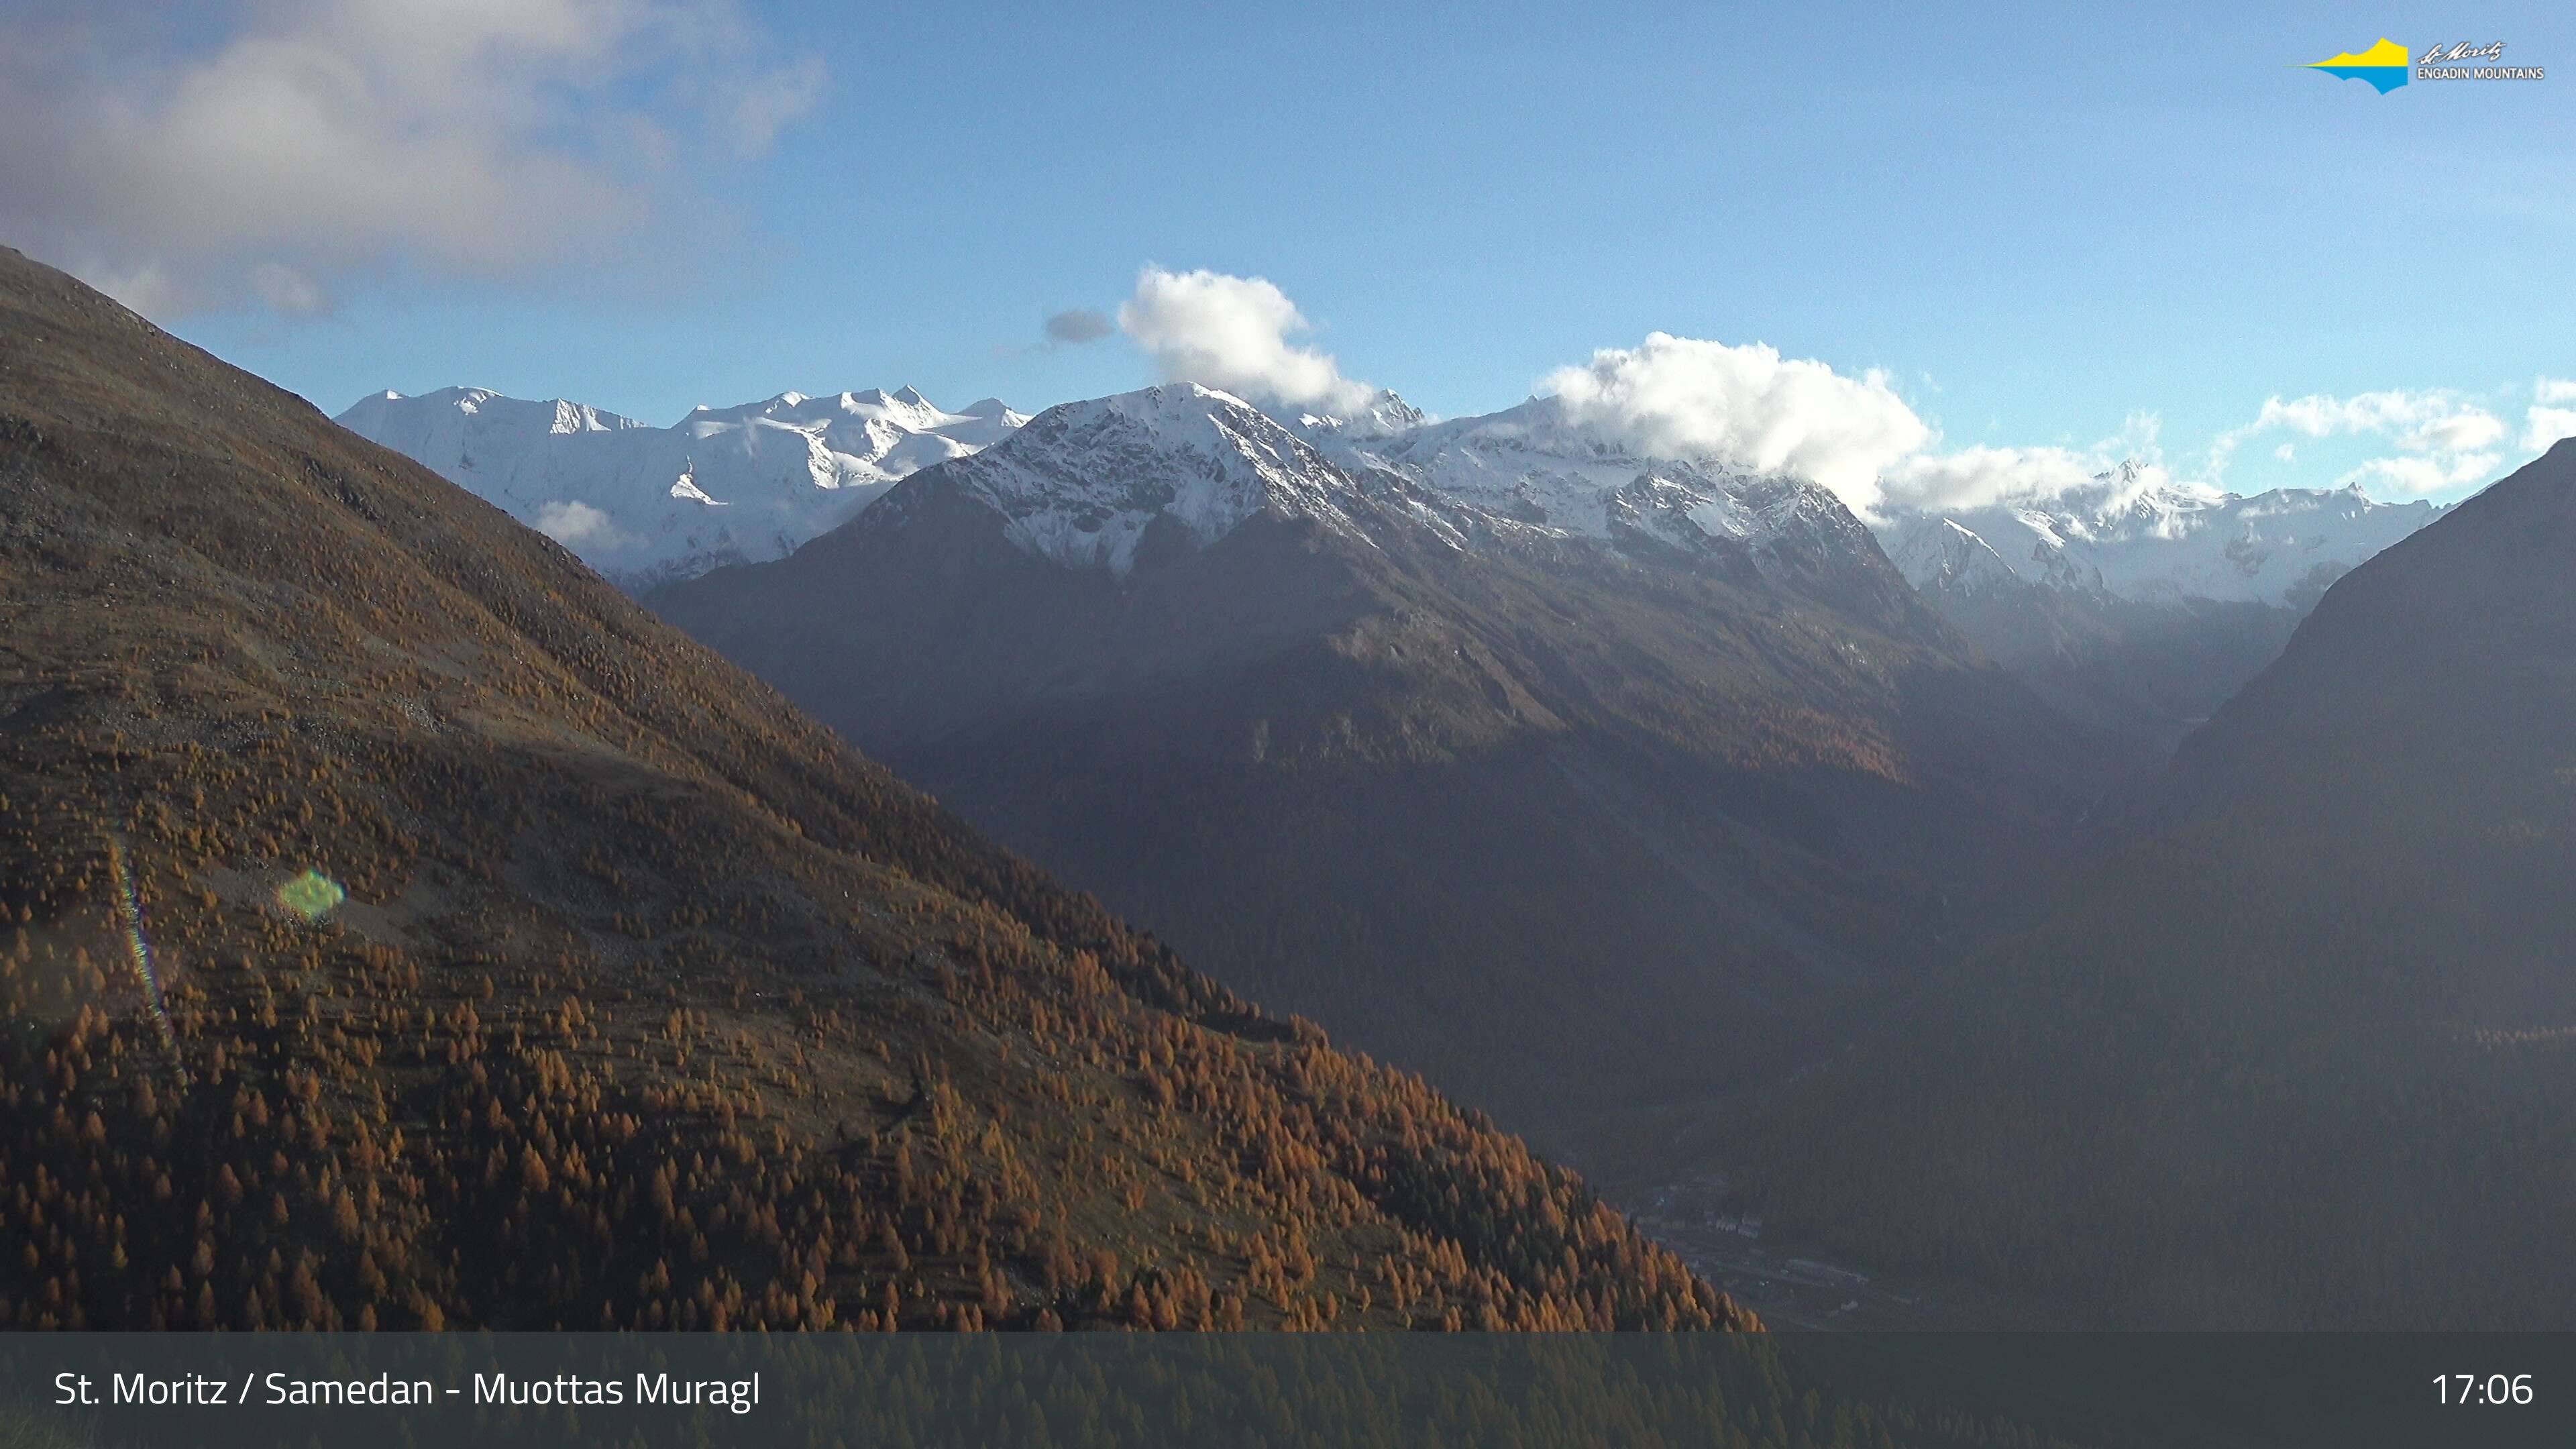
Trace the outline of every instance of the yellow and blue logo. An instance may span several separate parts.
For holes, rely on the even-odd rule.
[[[2408,48],[2383,37],[2367,50],[2359,53],[2343,53],[2305,67],[2319,70],[2333,77],[2366,81],[2383,95],[2408,83],[2413,59]]]

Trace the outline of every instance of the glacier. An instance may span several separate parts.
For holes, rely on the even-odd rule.
[[[996,399],[983,399],[958,412],[943,411],[910,387],[819,395],[785,392],[765,400],[726,408],[698,407],[667,429],[565,400],[529,401],[478,388],[454,387],[410,397],[390,390],[363,399],[336,417],[341,426],[412,458],[552,537],[614,583],[637,592],[726,564],[773,559],[850,518],[902,479],[926,467],[972,454],[1008,436],[1029,419]]]

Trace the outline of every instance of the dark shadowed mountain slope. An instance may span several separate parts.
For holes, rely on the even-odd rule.
[[[1899,517],[1883,528],[1889,553],[1903,573],[1970,641],[2073,717],[2166,751],[2275,658],[2297,624],[2337,576],[2441,515],[2430,502],[2383,503],[2358,489],[2277,489],[2248,497],[2172,480],[2132,460],[2056,498]]]
[[[2108,768],[2104,752],[1994,667],[1974,663],[1831,494],[1804,484],[1639,461],[1602,478],[1550,467],[1529,429],[1469,431],[1495,459],[1487,499],[1434,485],[1462,470],[1418,449],[1394,461],[1334,454],[1230,396],[1180,385],[1053,409],[992,449],[909,478],[862,517],[774,564],[724,570],[651,596],[653,607],[779,687],[997,836],[1152,927],[1233,987],[1306,1014],[1598,1164],[1619,1147],[1600,1127],[1640,1100],[1694,1096],[1787,1070],[1978,918],[1981,893],[2032,843],[2060,838]]]
[[[1847,1247],[2047,1290],[2103,1316],[2138,1322],[2563,1326],[2576,1319],[2576,1273],[2561,1244],[2576,1150],[2576,777],[2576,444],[2566,444],[2342,577],[2271,666],[2192,737],[2119,841],[2082,865],[2046,925],[1986,959],[1909,1033],[1856,1053],[1777,1103],[1754,1147],[1775,1212],[1834,1229]]]
[[[1927,598],[1967,639],[2069,717],[2166,753],[2279,655],[2313,598],[2295,607],[2251,600],[2146,601],[2017,581],[1987,591],[1926,587]]]
[[[0,1122],[0,1322],[32,1326],[1398,1325],[1666,1326],[1745,1320],[1575,1182],[1428,1091],[1256,1011],[959,823],[498,511],[16,253],[0,251]]]

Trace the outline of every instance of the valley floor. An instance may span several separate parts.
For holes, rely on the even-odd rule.
[[[1610,1194],[1648,1235],[1683,1259],[1692,1270],[1778,1329],[1823,1331],[1910,1330],[1983,1331],[2062,1329],[2081,1326],[2083,1316],[2075,1306],[2004,1292],[1970,1281],[1888,1273],[1827,1250],[1802,1246],[1793,1225],[1768,1221],[1733,1204],[1724,1174],[1706,1173],[1631,1193]]]

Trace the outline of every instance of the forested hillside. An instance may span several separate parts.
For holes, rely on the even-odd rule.
[[[1260,1012],[962,825],[498,511],[16,253],[0,251],[0,1240],[0,1322],[23,1327],[1693,1327],[1750,1321],[1567,1176],[1425,1088]]]

